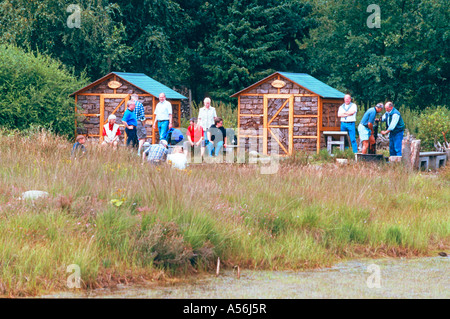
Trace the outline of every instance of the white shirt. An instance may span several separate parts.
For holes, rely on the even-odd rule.
[[[210,106],[209,109],[205,109],[207,108],[205,107],[200,108],[198,118],[198,123],[203,129],[205,131],[211,127],[214,123],[214,118],[217,117],[216,111],[215,108]]]
[[[351,103],[348,105],[346,105],[345,103],[341,105],[338,110],[338,116],[343,113],[346,112],[354,112],[354,114],[350,116],[342,117],[340,117],[342,123],[343,122],[356,122],[357,105],[355,103]]]
[[[113,128],[111,131],[109,128],[109,122],[108,122],[104,125],[105,133],[106,131],[106,136],[104,136],[104,140],[109,143],[115,138],[117,134],[117,130],[119,129],[119,125],[115,123],[114,122]]]
[[[393,114],[392,117],[391,121],[389,124],[387,120],[388,119],[388,115],[389,113],[389,116],[392,111],[390,112],[386,112],[382,117],[382,121],[386,122],[388,126],[387,130],[392,131],[394,130],[400,118],[401,117],[397,114]]]
[[[173,114],[172,113],[172,106],[170,102],[166,100],[164,102],[160,102],[156,105],[155,112],[155,119],[158,121],[169,120],[169,115]]]

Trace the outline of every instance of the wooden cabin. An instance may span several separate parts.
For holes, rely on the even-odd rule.
[[[124,133],[124,126],[121,120],[128,101],[131,97],[131,94],[136,93],[139,97],[139,101],[144,104],[146,118],[147,140],[151,143],[156,143],[159,139],[157,127],[152,131],[153,116],[155,108],[159,100],[159,94],[163,92],[166,94],[166,99],[172,104],[173,127],[179,127],[181,119],[181,101],[187,98],[157,81],[142,73],[134,73],[112,72],[75,92],[70,95],[75,97],[75,111],[79,119],[75,124],[76,130],[76,135],[81,134],[85,135],[89,138],[97,138],[102,142],[102,127],[107,121],[109,114],[115,114],[117,118],[116,123],[120,125],[122,133]]]
[[[275,72],[271,75],[231,96],[238,98],[238,144],[244,144],[247,148],[252,144],[253,149],[264,154],[277,153],[281,155],[290,155],[295,150],[313,151],[318,152],[322,148],[326,148],[326,141],[322,133],[324,131],[340,131],[340,121],[337,115],[339,106],[344,102],[343,98],[345,94],[331,87],[308,74],[300,73]],[[270,152],[273,146],[276,152]]]

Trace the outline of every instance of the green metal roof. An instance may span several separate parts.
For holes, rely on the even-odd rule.
[[[167,99],[188,99],[186,97],[173,90],[159,82],[142,73],[135,73],[115,72],[111,72],[114,74],[122,78],[128,82],[143,90],[152,95],[158,97],[161,92],[165,93]]]
[[[339,99],[344,98],[345,94],[306,73],[299,73],[279,72],[275,72],[269,76],[246,88],[230,96],[232,97],[236,97],[240,94],[262,83],[268,79],[272,78],[278,74],[310,91],[323,97],[324,98],[335,98]]]
[[[167,99],[186,99],[188,98],[173,90],[159,82],[142,73],[111,72],[105,76],[99,79],[85,87],[69,95],[72,96],[88,88],[90,88],[100,83],[109,77],[113,74],[119,77],[135,86],[144,91],[158,98],[160,93],[164,92]]]
[[[281,75],[300,85],[309,90],[325,98],[344,98],[345,94],[330,86],[306,73],[299,73],[277,72]]]

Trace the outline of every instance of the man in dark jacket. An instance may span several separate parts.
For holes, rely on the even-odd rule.
[[[227,140],[225,127],[224,129],[223,124],[223,119],[217,116],[214,120],[214,124],[208,129],[207,134],[207,138],[209,142],[207,146],[207,151],[209,156],[218,156],[225,147],[226,149]]]
[[[400,113],[394,106],[392,102],[387,102],[385,105],[386,112],[381,119],[387,123],[387,130],[381,131],[381,134],[384,135],[389,133],[389,144],[390,156],[402,156],[402,142],[405,128],[405,124],[402,118]]]

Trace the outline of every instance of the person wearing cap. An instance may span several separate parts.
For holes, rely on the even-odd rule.
[[[359,136],[362,143],[362,147],[361,154],[367,154],[369,146],[376,143],[374,135],[374,127],[376,115],[378,113],[380,113],[383,108],[383,103],[379,103],[374,107],[370,108],[365,112],[361,121],[358,127]]]
[[[202,127],[198,124],[198,119],[196,118],[191,118],[190,120],[190,124],[188,128],[188,131],[186,135],[187,136],[187,140],[184,144],[184,152],[187,157],[188,155],[188,149],[192,152],[194,152],[196,147],[201,147],[201,155],[203,158],[205,149],[204,136],[204,131]]]
[[[135,102],[131,100],[130,99],[127,103],[127,109],[126,109],[122,118],[122,121],[125,125],[125,131],[127,135],[126,146],[130,146],[130,143],[133,148],[138,148],[137,131],[137,120],[135,110]]]
[[[135,104],[135,110],[137,121],[137,128],[136,126],[137,133],[137,137],[139,145],[138,146],[138,156],[140,156],[143,145],[147,137],[147,132],[145,126],[145,110],[143,104],[138,100],[139,98],[137,94],[133,94],[131,95],[131,99]]]
[[[402,142],[405,128],[405,124],[399,111],[394,108],[394,104],[390,101],[385,104],[385,108],[386,112],[383,116],[381,121],[386,121],[388,128],[380,133],[383,135],[390,133],[389,134],[389,146],[390,156],[402,156]]]
[[[148,147],[142,154],[142,163],[144,163],[146,159],[149,163],[150,163],[158,165],[166,161],[166,160],[168,153],[168,144],[166,140],[160,140],[159,144],[153,144]]]
[[[107,123],[103,125],[103,133],[102,131],[103,140],[102,145],[108,145],[114,148],[114,149],[117,148],[119,137],[121,133],[120,129],[118,124],[116,124],[116,117],[114,114],[110,114],[108,118],[108,122]]]
[[[341,123],[340,124],[340,130],[348,133],[353,151],[355,154],[359,150],[356,141],[356,133],[355,126],[357,109],[357,105],[351,102],[352,98],[350,94],[346,94],[344,97],[344,104],[341,105],[338,110],[338,115],[337,115],[340,119]]]
[[[156,105],[154,113],[155,118],[153,122],[153,129],[158,128],[159,136],[160,140],[167,140],[168,131],[172,128],[173,123],[172,122],[172,106],[170,102],[166,100],[166,96],[165,93],[160,93],[159,98],[159,103]]]

